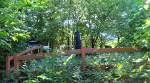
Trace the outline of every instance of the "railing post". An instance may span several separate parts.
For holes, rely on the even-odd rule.
[[[10,77],[11,72],[10,74],[11,71],[11,63],[10,65],[11,61],[15,60],[14,59],[14,56],[6,56],[6,76],[8,80]]]
[[[14,59],[14,77],[18,76],[17,75],[17,70],[19,67],[20,63],[21,62],[17,60],[17,57],[21,57],[19,56],[15,56]]]
[[[83,71],[86,71],[86,48],[82,48],[81,50],[82,60],[82,67]]]
[[[10,56],[6,56],[6,76],[8,80],[10,77]]]

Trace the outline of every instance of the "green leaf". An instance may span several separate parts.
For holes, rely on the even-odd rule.
[[[53,79],[49,78],[42,74],[42,75],[37,76],[37,78],[39,78],[43,80],[51,80]]]
[[[121,63],[117,64],[118,71],[119,69],[120,71],[123,67],[123,64],[119,64]]]
[[[17,38],[13,36],[13,38],[12,36],[13,41],[18,41],[18,39]]]
[[[0,31],[0,38],[3,38],[8,36],[8,33],[4,31]]]

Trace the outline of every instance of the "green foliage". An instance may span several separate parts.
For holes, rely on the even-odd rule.
[[[1,17],[0,22],[0,50],[1,48],[0,52],[1,52],[0,56],[13,55],[17,52],[22,51],[26,46],[22,43],[24,43],[28,40],[30,32],[26,32],[28,31],[26,30],[24,24],[23,17],[20,13],[19,8],[14,8],[17,6],[13,5],[15,2],[7,0],[8,1],[3,0],[5,1],[1,1],[1,2],[5,2],[0,4],[2,5],[6,5],[4,4],[5,3],[7,4],[7,6],[2,8],[0,8],[0,19]]]
[[[46,57],[46,58],[41,60],[33,61],[30,63],[23,65],[20,70],[18,70],[18,75],[20,71],[21,72],[20,75],[24,75],[26,76],[28,80],[25,80],[22,82],[27,83],[34,82],[32,83],[39,82],[51,82],[55,83],[60,82],[66,83],[70,82],[75,83],[83,83],[92,82],[97,83],[101,82],[108,83],[113,82],[117,83],[128,82],[135,83],[148,82],[150,81],[149,76],[150,75],[149,68],[150,67],[147,62],[145,58],[146,54],[143,58],[144,53],[140,53],[136,52],[138,53],[120,53],[100,54],[92,55],[87,56],[87,70],[86,72],[82,71],[82,65],[80,61],[79,56],[78,59],[75,55],[67,56],[60,56]]]
[[[64,57],[65,56],[61,57],[62,56],[50,57],[50,58],[48,57],[42,60],[38,61],[33,61],[30,63],[30,67],[29,65],[24,65],[20,71],[24,73],[25,74],[27,74],[27,77],[30,79],[23,82],[27,83],[30,81],[33,81],[34,80],[38,82],[51,82],[55,83],[62,82],[73,82],[73,83],[77,81],[78,80],[80,80],[80,76],[79,78],[78,75],[80,72],[80,61],[76,59],[77,58],[73,55],[69,57]],[[66,61],[67,59],[67,63]],[[69,58],[69,61],[68,59]]]
[[[148,20],[145,24],[145,20],[149,19],[149,4],[144,3],[143,1],[133,0],[95,0],[89,1],[85,0],[79,1],[81,0],[68,0],[64,1],[56,0],[23,0],[19,1],[12,1],[8,2],[2,1],[1,5],[5,5],[4,2],[7,3],[8,7],[4,7],[0,9],[1,14],[0,12],[1,21],[0,19],[1,28],[5,31],[12,34],[16,33],[16,30],[20,32],[20,33],[25,32],[31,33],[30,36],[38,41],[42,42],[40,43],[45,43],[49,42],[50,43],[50,47],[53,48],[57,46],[58,45],[68,44],[73,44],[74,42],[74,34],[77,30],[81,32],[82,40],[83,47],[90,47],[94,42],[94,46],[98,48],[104,47],[104,43],[105,45],[109,39],[106,38],[108,37],[101,34],[104,34],[114,36],[118,39],[118,41],[116,45],[112,45],[112,46],[117,47],[149,47],[149,30],[148,25],[149,21]],[[14,38],[12,39],[16,40],[18,39]],[[115,42],[116,40],[112,41]]]
[[[62,45],[74,45],[74,34],[77,30],[81,33],[82,45],[84,47],[104,48],[106,44],[111,43],[110,45],[114,47],[130,47],[149,48],[150,46],[150,18],[149,20],[150,14],[150,6],[147,0],[144,1],[140,0],[0,0],[0,58],[0,62],[4,63],[5,56],[12,55],[25,49],[27,46],[26,42],[31,38],[35,39],[35,40],[41,42],[39,43],[45,44],[48,42],[51,48],[54,49]],[[122,66],[124,67],[124,64],[118,64],[118,66],[121,71],[122,72],[118,75],[117,71],[115,74],[120,77],[116,79],[122,78],[122,75],[126,75],[128,72],[123,73]],[[111,74],[107,73],[109,75],[105,77],[110,77],[109,80],[111,79]],[[33,79],[29,82],[35,82],[38,80]],[[99,73],[93,73],[99,76],[102,75]],[[46,76],[42,78],[47,79]],[[42,75],[38,78],[40,78],[44,75]]]

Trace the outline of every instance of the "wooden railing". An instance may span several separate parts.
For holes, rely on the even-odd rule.
[[[91,54],[96,53],[109,53],[118,52],[116,53],[123,52],[136,52],[141,51],[139,52],[144,51],[150,51],[150,49],[136,48],[106,48],[102,49],[88,48],[83,48],[81,49],[82,59],[82,67],[83,71],[86,71],[86,55],[87,53]]]
[[[7,56],[6,59],[6,76],[9,80],[10,76],[11,68],[11,63],[15,64],[14,65],[13,68],[14,66],[14,74],[15,74],[17,69],[21,64],[22,61],[27,60],[35,59],[39,59],[44,57],[44,54],[41,49],[42,49],[42,46],[35,46],[37,47],[30,48],[22,52],[17,54],[14,56]],[[37,54],[32,53],[36,50],[38,51]]]
[[[16,71],[21,64],[22,61],[37,59],[41,59],[45,57],[45,55],[48,55],[44,53],[40,50],[42,48],[40,47],[34,47],[36,48],[32,48],[22,52],[23,53],[20,53],[14,56],[7,56],[6,61],[6,75],[8,79],[10,76],[10,71],[11,67],[10,63],[13,62],[14,64],[14,73],[15,75]],[[64,54],[61,55],[66,55],[77,54],[81,55],[82,59],[82,66],[83,70],[86,70],[86,54],[89,53],[91,54],[96,53],[104,53],[119,52],[129,52],[144,51],[150,51],[149,49],[132,48],[107,48],[103,49],[87,48],[81,48],[83,49],[71,50],[68,51]],[[36,54],[33,54],[34,49],[35,50],[39,50],[40,51]]]

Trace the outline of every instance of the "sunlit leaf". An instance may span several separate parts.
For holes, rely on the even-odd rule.
[[[146,21],[146,25],[149,26],[150,26],[150,19],[147,19]]]
[[[46,76],[42,74],[43,75],[36,76],[39,78],[43,80],[53,80],[51,78],[47,78]]]
[[[117,64],[118,71],[119,69],[120,71],[123,67],[123,64],[119,64],[121,63]]]

